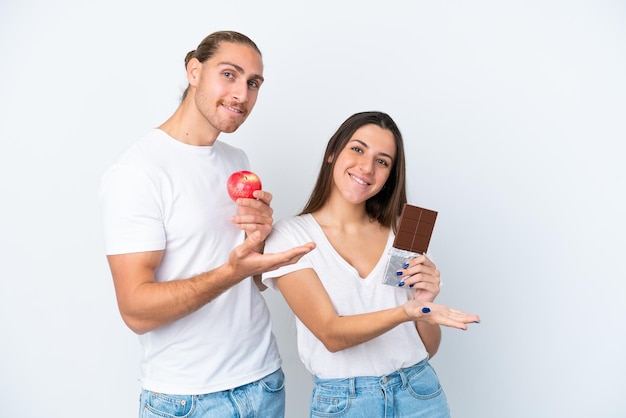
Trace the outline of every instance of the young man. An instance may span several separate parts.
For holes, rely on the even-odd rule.
[[[295,262],[315,246],[311,243],[275,254],[262,254],[263,242],[272,229],[271,194],[263,190],[254,192],[255,199],[240,199],[235,203],[228,196],[225,183],[232,172],[250,168],[245,152],[216,139],[221,132],[233,133],[245,120],[253,108],[264,77],[261,53],[253,41],[238,32],[222,31],[207,36],[194,51],[188,52],[185,62],[188,85],[180,105],[169,119],[134,143],[104,175],[100,190],[106,251],[121,316],[130,329],[138,334],[143,351],[140,374],[142,385],[140,417],[184,416],[189,417],[284,416],[284,391],[281,361],[272,332],[268,309],[260,292],[259,274]]]

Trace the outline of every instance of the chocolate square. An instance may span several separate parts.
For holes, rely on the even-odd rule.
[[[396,248],[421,254],[426,253],[434,227],[437,215],[437,212],[412,205],[405,204],[402,211],[399,224],[398,229],[393,245]]]

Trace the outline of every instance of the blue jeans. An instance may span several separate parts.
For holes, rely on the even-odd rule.
[[[284,376],[282,369],[278,369],[277,371],[259,380],[233,389],[202,395],[171,395],[142,390],[140,398],[139,418],[169,418],[174,417],[197,418],[283,418],[285,413],[285,399]]]
[[[316,377],[311,399],[311,412],[310,417],[335,417],[392,418],[396,417],[409,418],[450,418],[450,412],[446,397],[435,372],[426,359],[413,366],[402,369],[385,376],[375,377],[360,377],[340,379],[320,379]]]

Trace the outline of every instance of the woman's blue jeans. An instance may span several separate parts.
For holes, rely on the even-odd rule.
[[[145,390],[141,391],[139,418],[170,418],[174,417],[197,418],[283,418],[285,414],[285,399],[284,376],[282,369],[278,369],[277,371],[255,382],[232,389],[203,395],[175,395],[158,393]]]
[[[385,376],[375,377],[360,377],[340,379],[316,379],[311,398],[311,412],[310,417],[334,417],[351,418],[355,417],[372,418],[391,418],[395,417],[410,418],[450,418],[450,412],[446,397],[434,370],[426,359],[413,366],[402,369]]]

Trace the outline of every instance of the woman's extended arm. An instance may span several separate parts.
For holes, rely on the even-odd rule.
[[[424,322],[434,327],[438,324],[465,329],[467,323],[478,321],[478,316],[450,309],[444,306],[415,300],[408,301],[404,305],[370,313],[356,315],[340,316],[335,309],[322,283],[313,269],[304,269],[276,278],[276,284],[293,312],[303,323],[324,345],[330,352],[336,352],[363,343],[381,335],[403,322],[414,321]]]

